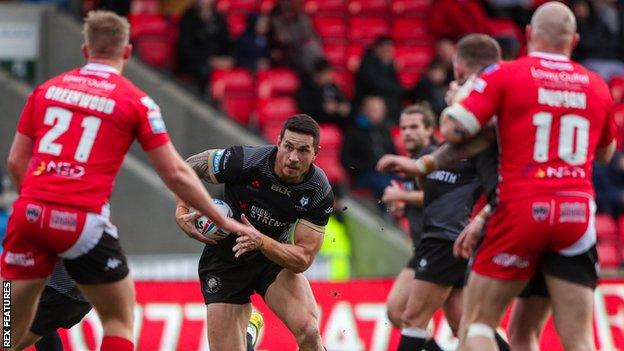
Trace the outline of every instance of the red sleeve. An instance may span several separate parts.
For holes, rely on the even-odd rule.
[[[35,139],[35,131],[34,114],[34,110],[35,90],[28,98],[18,122],[17,127],[17,131],[22,134],[26,135],[32,139]]]
[[[599,148],[603,148],[608,146],[613,141],[616,136],[617,128],[615,124],[614,117],[614,107],[612,103],[611,103],[608,109],[607,117],[603,126],[602,132],[597,146]]]
[[[485,125],[491,120],[496,113],[499,106],[504,87],[503,82],[505,81],[500,64],[495,64],[486,68],[479,77],[474,80],[470,94],[464,99],[448,108],[446,113],[461,123],[471,134],[475,134]]]
[[[137,138],[143,149],[143,150],[147,151],[165,144],[170,141],[162,115],[159,107],[149,96],[145,96],[140,99],[137,115]]]

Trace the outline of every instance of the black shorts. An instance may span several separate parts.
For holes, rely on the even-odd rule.
[[[87,285],[113,283],[122,280],[129,274],[129,270],[126,257],[119,243],[118,239],[109,234],[104,232],[99,241],[90,251],[74,259],[64,259],[65,268],[72,279],[79,284],[83,284]]]
[[[92,308],[90,303],[73,299],[63,294],[46,285],[39,302],[36,314],[30,329],[32,333],[42,336],[46,336],[54,332],[60,328],[68,329],[79,323]]]
[[[415,278],[444,286],[452,286],[456,288],[462,288],[464,285],[468,261],[464,259],[454,257],[452,251],[454,242],[449,240],[434,238],[424,238],[420,243],[416,250],[414,259],[415,263]]]
[[[199,268],[198,270],[202,293],[206,304],[216,303],[246,304],[251,302],[251,296],[255,291],[264,297],[268,288],[274,281],[279,273],[283,268],[262,255],[247,262],[231,262],[220,257],[214,252],[216,249],[206,245],[199,262]]]
[[[550,297],[549,295],[543,275],[545,274],[594,289],[597,285],[598,279],[597,267],[598,259],[596,247],[594,246],[587,251],[579,255],[573,256],[566,256],[556,253],[549,252],[544,255],[539,269],[518,297],[524,298],[534,296]]]

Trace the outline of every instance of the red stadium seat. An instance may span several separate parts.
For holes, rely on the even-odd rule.
[[[397,19],[393,21],[392,32],[392,38],[398,43],[412,43],[416,42],[423,43],[433,43],[433,37],[429,28],[428,22],[426,19],[410,18],[403,18],[401,19]]]
[[[271,12],[275,5],[277,0],[260,0],[260,2],[259,6],[260,12],[267,14],[267,13]]]
[[[231,13],[226,16],[226,20],[229,34],[231,38],[237,38],[245,31],[247,23],[246,15],[243,13]]]
[[[282,125],[278,124],[269,124],[262,130],[262,134],[266,140],[270,143],[276,143],[281,131]]]
[[[177,28],[163,17],[159,15],[141,14],[129,16],[132,24],[132,31],[131,36],[134,47],[138,55],[147,63],[157,68],[166,70],[171,69],[174,63],[175,55],[175,48],[177,40]]]
[[[313,23],[316,30],[319,36],[325,40],[329,39],[342,40],[346,39],[347,31],[347,23],[343,17],[331,16],[317,16],[313,18]]]
[[[295,100],[291,97],[281,96],[283,97],[275,97],[264,100],[260,100],[258,104],[258,124],[261,129],[264,129],[273,124],[282,124],[287,119],[298,112],[297,106]]]
[[[222,100],[226,94],[236,93],[240,95],[253,96],[255,86],[253,77],[249,70],[242,68],[238,68],[230,70],[218,70],[213,72],[211,78],[211,92],[214,99],[218,101]]]
[[[131,14],[128,19],[131,26],[131,40],[133,40],[137,37],[145,33],[161,32],[166,30],[170,27],[170,23],[165,19],[165,17],[158,13],[154,14],[150,13],[138,13],[136,14]]]
[[[291,95],[295,93],[299,87],[299,79],[296,73],[290,69],[282,68],[276,68],[263,71],[258,74],[258,97],[261,99],[265,99],[269,97],[281,95]]]
[[[430,9],[433,0],[393,0],[391,8],[392,8],[392,12],[396,15],[404,17],[426,17]]]
[[[422,71],[429,63],[433,59],[435,52],[433,46],[397,46],[396,51],[396,63],[399,71]]]
[[[160,14],[160,7],[159,0],[133,0],[131,3],[130,13],[130,17],[140,14]]]
[[[237,13],[256,12],[258,9],[258,0],[219,0],[217,3],[217,7],[218,11],[225,13]]]
[[[389,5],[387,0],[348,0],[348,9],[352,16],[357,16],[361,15],[370,16],[387,16],[389,11]]]
[[[422,70],[417,70],[401,71],[398,73],[399,77],[399,80],[403,87],[404,87],[408,89],[414,88],[420,79],[421,76],[424,69]]]
[[[326,14],[330,13],[337,14],[342,14],[345,12],[346,8],[345,0],[306,0],[304,6],[305,11],[310,14]]]
[[[616,76],[610,79],[609,85],[613,99],[615,103],[624,103],[624,76]]]
[[[358,68],[360,64],[362,56],[363,56],[365,49],[363,45],[356,44],[352,44],[347,47],[346,52],[346,61],[347,67],[350,71],[355,72]]]
[[[597,234],[598,241],[603,242],[610,242],[614,241],[618,239],[618,227],[615,221],[611,215],[607,214],[596,214],[596,221],[595,225]]]
[[[353,74],[349,71],[342,69],[336,69],[333,73],[334,80],[344,94],[347,99],[351,99],[353,96],[355,87],[354,86],[354,79]]]
[[[346,45],[342,43],[325,43],[323,46],[323,50],[325,58],[335,67],[344,67],[346,64]]]
[[[617,244],[609,243],[598,243],[597,248],[599,261],[602,268],[617,268],[621,264],[622,260],[621,261],[620,251]]]
[[[343,135],[341,129],[331,124],[320,124],[320,132],[321,136],[320,141],[320,145],[323,153],[339,155],[343,140]]]
[[[346,180],[346,174],[340,162],[339,156],[332,155],[328,155],[324,154],[324,150],[321,149],[314,163],[323,170],[327,176],[330,183],[335,184],[340,183]]]
[[[242,95],[240,96],[232,94],[227,94],[221,103],[221,107],[224,112],[231,118],[235,120],[241,124],[245,125],[249,124],[251,115],[255,108],[255,104],[256,100],[253,96],[246,96]]]
[[[387,36],[390,31],[389,25],[387,20],[383,18],[353,17],[350,21],[349,39],[353,41],[359,41],[362,45],[367,45],[371,43],[380,36]]]

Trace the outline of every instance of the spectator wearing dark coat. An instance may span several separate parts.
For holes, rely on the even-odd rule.
[[[383,98],[386,106],[386,115],[392,122],[397,122],[400,114],[402,100],[404,93],[404,89],[399,80],[394,61],[395,52],[392,40],[386,37],[381,37],[369,48],[363,57],[360,65],[355,77],[356,90],[355,105],[360,106],[365,96],[373,95],[378,96]]]
[[[384,101],[381,97],[373,96],[364,97],[360,114],[356,116],[354,124],[347,130],[341,156],[343,165],[350,174],[355,186],[372,190],[377,198],[381,198],[386,187],[390,184],[391,176],[376,170],[376,164],[382,155],[396,153],[390,131],[385,122],[385,110]]]
[[[624,153],[618,150],[609,165],[604,165],[595,163],[593,170],[593,181],[596,194],[596,199],[598,212],[608,213],[615,217],[619,216],[624,211]]]
[[[238,65],[249,69],[252,71],[260,71],[269,68],[269,57],[268,40],[267,36],[269,27],[269,21],[268,16],[262,14],[252,13],[247,14],[247,23],[245,31],[236,41],[236,58]]]
[[[212,69],[228,69],[233,67],[234,61],[231,56],[232,50],[225,18],[216,10],[215,0],[199,0],[185,12],[180,21],[178,48],[178,67],[180,72],[192,75],[200,92],[204,94]]]
[[[315,63],[310,75],[305,75],[302,79],[302,83],[300,88],[296,94],[297,103],[300,111],[313,117],[319,123],[327,123],[334,124],[344,129],[349,121],[349,115],[351,111],[350,103],[345,99],[344,95],[335,82],[333,76],[333,69],[330,63],[324,59],[319,59]]]

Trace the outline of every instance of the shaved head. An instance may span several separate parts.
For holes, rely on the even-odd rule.
[[[531,20],[530,37],[531,44],[536,46],[540,49],[550,49],[559,50],[566,53],[571,52],[575,41],[576,27],[576,20],[573,13],[566,5],[558,2],[551,1],[540,6],[535,12]]]

